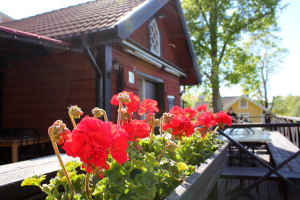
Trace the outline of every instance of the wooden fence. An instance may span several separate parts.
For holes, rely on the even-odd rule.
[[[273,130],[277,130],[278,131],[294,144],[299,148],[300,146],[300,139],[299,135],[300,131],[300,118],[295,117],[291,117],[275,115],[273,118],[272,123],[278,124],[290,124],[292,125],[291,126],[279,127],[273,128]],[[295,125],[293,126],[292,126],[293,124]]]

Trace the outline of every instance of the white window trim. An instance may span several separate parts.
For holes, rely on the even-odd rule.
[[[245,99],[240,99],[239,102],[239,109],[248,109],[248,101]],[[246,106],[244,107],[241,106],[241,102],[242,100],[246,101]]]
[[[157,19],[154,19],[150,22],[149,27],[149,31],[150,47],[150,51],[159,56],[161,56],[161,36],[157,21],[155,20]],[[152,40],[155,40],[153,44]]]

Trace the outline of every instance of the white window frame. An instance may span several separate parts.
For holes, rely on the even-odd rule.
[[[248,109],[248,101],[246,99],[243,99],[239,100],[239,109]],[[242,107],[241,102],[244,101],[246,102],[246,106],[244,107]]]
[[[150,22],[149,27],[149,33],[150,47],[150,51],[159,56],[161,56],[161,36],[157,21],[155,20],[157,19],[154,19]]]

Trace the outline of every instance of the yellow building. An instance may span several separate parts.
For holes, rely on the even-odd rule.
[[[230,97],[222,97],[223,107],[226,112],[228,112],[229,108],[233,108],[234,113],[236,113],[239,120],[242,120],[247,122],[258,123],[265,123],[265,118],[266,114],[271,115],[273,114],[268,110],[268,109],[252,100],[248,97],[245,95],[240,95],[242,96]],[[207,105],[209,109],[207,110],[212,111],[214,111],[213,110],[209,104],[210,103],[203,101],[205,100],[199,99],[201,100],[194,105],[194,109],[196,109],[199,105],[203,104]]]

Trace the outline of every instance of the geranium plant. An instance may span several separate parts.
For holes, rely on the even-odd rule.
[[[159,111],[156,100],[146,99],[141,103],[139,97],[130,92],[123,92],[113,96],[111,100],[112,105],[119,106],[117,124],[108,121],[104,110],[97,108],[92,109],[93,117],[85,116],[77,125],[75,120],[80,118],[83,113],[79,107],[73,105],[69,110],[69,115],[73,125],[73,131],[69,130],[61,120],[56,121],[48,130],[52,144],[62,169],[57,172],[57,176],[51,179],[49,184],[41,184],[45,177],[44,175],[35,175],[23,181],[22,186],[29,185],[37,186],[48,195],[46,199],[157,199],[164,198],[188,177],[204,161],[218,148],[221,143],[213,138],[217,137],[215,133],[219,125],[222,129],[225,124],[231,124],[231,117],[224,112],[213,114],[206,111],[207,107],[203,105],[199,106],[196,111],[190,108],[183,109],[176,106],[171,109],[169,113],[165,113],[157,120],[154,115]],[[57,145],[61,145],[68,156],[79,158],[64,164],[60,156]],[[138,112],[139,115],[144,116],[145,120],[133,119],[133,112]],[[159,127],[160,132],[159,136],[154,134],[155,127]],[[103,117],[104,121],[98,119]]]

